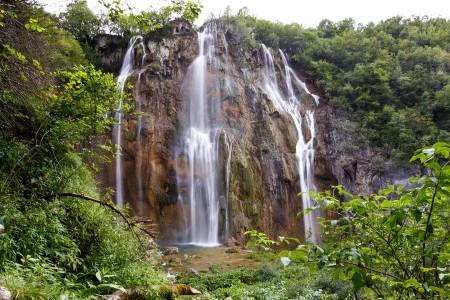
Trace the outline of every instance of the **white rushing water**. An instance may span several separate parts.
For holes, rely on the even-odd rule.
[[[117,124],[113,126],[113,140],[115,148],[116,162],[115,178],[116,182],[116,192],[115,203],[118,205],[124,205],[123,177],[122,172],[121,146],[122,144],[122,127],[123,115],[121,111],[123,104],[121,100],[116,110],[115,117],[117,120]],[[133,36],[128,43],[128,47],[123,60],[120,73],[116,80],[118,92],[123,93],[125,89],[128,77],[134,73],[135,69],[135,64],[134,59],[136,46],[145,49],[142,36]]]
[[[217,34],[215,26],[211,24],[205,27],[204,31],[198,34],[198,55],[190,66],[183,85],[185,90],[189,113],[186,127],[181,137],[181,144],[179,157],[183,158],[183,166],[177,166],[178,197],[183,216],[183,223],[182,242],[205,246],[219,246],[220,200],[220,191],[225,187],[220,177],[222,168],[222,164],[219,153],[221,136],[223,132],[220,125],[215,119],[215,115],[220,108],[221,94],[220,76],[216,74],[216,70],[223,69],[223,63],[215,54],[215,48],[217,44]],[[229,226],[228,213],[228,208],[226,208],[225,227]]]
[[[142,76],[145,70],[146,66],[146,61],[147,55],[146,48],[143,42],[143,40],[141,37],[139,44],[143,52],[143,55],[141,59],[141,68],[137,75],[137,80],[135,88],[136,108],[138,114],[137,118],[136,137],[137,148],[136,161],[136,174],[137,186],[138,202],[137,206],[139,212],[143,214],[144,194],[142,176],[142,148],[141,135],[143,123],[142,108],[142,97],[140,91],[142,83]]]
[[[302,103],[302,95],[306,93],[310,95],[314,100],[317,106],[319,102],[319,97],[310,93],[305,84],[296,75],[290,67],[284,54],[280,49],[280,54],[282,58],[285,70],[283,86],[278,86],[277,74],[272,53],[264,44],[262,46],[264,57],[263,88],[277,110],[290,116],[295,125],[297,133],[296,154],[298,165],[299,178],[301,191],[303,192],[302,196],[303,211],[312,207],[312,200],[308,193],[311,191],[316,192],[313,179],[314,171],[314,152],[315,122],[314,109],[309,108],[305,108],[306,103]],[[307,214],[303,214],[305,233],[305,237],[313,243],[318,243],[318,227],[314,212]],[[310,137],[308,140],[304,131],[306,126],[310,132]],[[300,112],[305,110],[304,117]]]

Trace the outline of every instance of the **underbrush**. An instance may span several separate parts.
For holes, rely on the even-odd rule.
[[[230,297],[232,299],[300,299],[304,300],[315,299],[353,299],[351,284],[339,281],[335,282],[324,272],[320,272],[312,274],[306,269],[297,265],[291,265],[285,268],[280,264],[271,262],[270,264],[263,264],[257,270],[243,269],[239,269],[211,275],[201,274],[194,276],[180,278],[178,282],[188,284],[202,292],[204,296],[198,299],[223,299]]]
[[[152,241],[145,238],[137,235],[131,232],[124,222],[118,219],[118,215],[99,204],[74,197],[41,197],[34,195],[8,193],[0,196],[0,224],[4,225],[5,231],[0,236],[0,284],[6,287],[13,293],[14,299],[93,299],[100,295],[106,295],[118,290],[143,285],[157,285],[165,283],[165,279],[148,260],[153,250]],[[75,161],[75,165],[61,173],[67,176],[64,190],[97,197],[93,177],[80,161]]]

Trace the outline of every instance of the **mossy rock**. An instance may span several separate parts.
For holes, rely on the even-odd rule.
[[[250,168],[245,167],[238,161],[232,165],[232,171],[233,181],[238,184],[239,190],[239,198],[244,199],[247,201],[255,201],[256,191],[253,173]]]

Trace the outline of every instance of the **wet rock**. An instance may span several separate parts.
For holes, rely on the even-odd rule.
[[[192,295],[201,295],[201,292],[194,288],[190,287],[191,296]]]
[[[165,254],[163,255],[167,255],[178,254],[179,252],[179,251],[178,247],[166,247],[163,253]]]
[[[192,268],[188,268],[186,271],[186,274],[190,276],[194,275],[195,276],[199,275],[199,272]]]
[[[224,241],[223,245],[227,247],[240,247],[243,245],[234,237],[230,237],[230,238]]]
[[[12,299],[12,295],[10,291],[4,287],[0,286],[0,300],[10,300]]]
[[[102,299],[105,300],[122,300],[124,296],[122,292],[119,292],[117,295],[116,293],[108,296]]]
[[[269,115],[274,118],[280,118],[281,116],[279,112],[277,111],[275,111],[269,114]]]
[[[169,259],[169,263],[176,264],[181,264],[181,259],[177,257],[170,257]]]
[[[173,284],[169,286],[169,289],[174,293],[180,295],[201,295],[201,292],[185,284]]]
[[[172,280],[176,279],[177,275],[175,274],[170,273],[170,271],[168,271],[165,277],[170,280]]]

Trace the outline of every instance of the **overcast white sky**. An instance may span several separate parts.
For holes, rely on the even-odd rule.
[[[211,12],[216,16],[218,16],[223,13],[227,5],[229,4],[234,15],[241,7],[247,6],[251,14],[259,18],[286,23],[296,22],[308,27],[316,27],[322,19],[328,19],[335,22],[351,17],[358,23],[366,24],[371,21],[376,22],[398,15],[406,17],[417,16],[443,17],[450,20],[450,0],[372,0],[368,1],[364,0],[246,0],[202,0],[204,8],[197,25],[201,25]],[[147,9],[152,3],[155,8],[164,4],[164,0],[127,0],[129,4],[140,9]],[[47,4],[48,9],[53,12],[64,9],[69,0],[39,0],[40,3]],[[94,0],[88,0],[89,5],[93,7],[98,7],[98,1]]]

